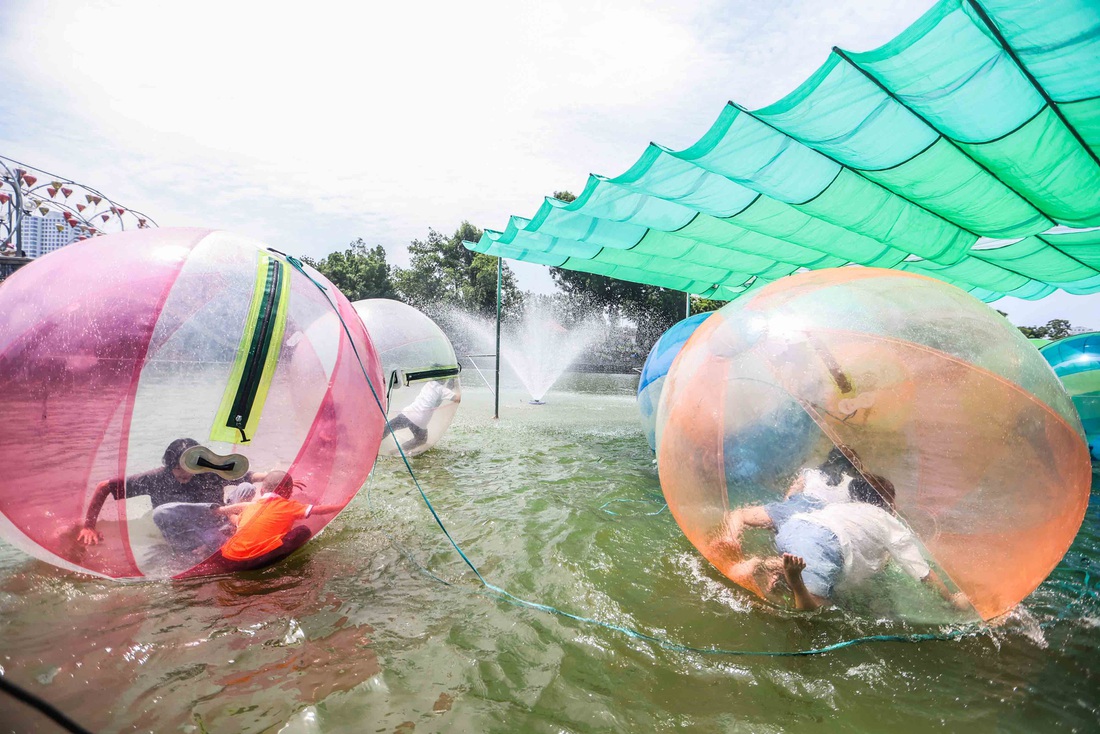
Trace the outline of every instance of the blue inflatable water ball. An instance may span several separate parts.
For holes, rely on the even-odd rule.
[[[821,445],[813,420],[797,402],[779,391],[772,391],[777,394],[768,397],[768,408],[757,413],[758,419],[728,431],[723,438],[723,461],[728,486],[741,488],[742,492],[755,497],[761,494],[764,488],[778,484],[788,479],[806,465]],[[752,401],[757,394],[769,391],[769,387],[750,382],[739,384],[731,383],[728,388],[742,391],[747,401]],[[733,495],[730,503],[735,505],[743,498]]]
[[[659,402],[664,381],[673,361],[682,347],[699,326],[713,313],[707,312],[694,315],[675,324],[659,337],[651,349],[642,369],[637,391],[637,397],[643,430],[651,450],[656,451],[655,427]]]
[[[1100,332],[1090,332],[1071,336],[1051,343],[1041,348],[1040,353],[1052,367],[1064,386],[1078,412],[1090,446],[1093,461],[1100,461]]]

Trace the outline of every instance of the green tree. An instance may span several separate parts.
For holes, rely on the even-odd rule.
[[[1055,340],[1064,338],[1070,335],[1072,327],[1069,321],[1064,319],[1055,319],[1048,321],[1046,326],[1048,333],[1048,338]]]
[[[310,265],[323,274],[351,301],[373,298],[396,298],[397,294],[394,286],[392,268],[387,262],[384,248],[379,244],[370,249],[362,238],[357,238],[344,252],[334,252],[319,260],[303,257],[302,261]]]
[[[1047,335],[1047,330],[1045,326],[1034,327],[1032,326],[1022,326],[1018,329],[1028,338],[1037,338],[1044,339],[1049,338]]]
[[[562,292],[591,309],[604,312],[610,318],[626,318],[638,325],[638,344],[643,345],[650,343],[671,326],[685,316],[685,297],[683,292],[611,278],[606,276],[552,267],[550,271],[552,280]]]
[[[430,314],[437,315],[448,306],[488,315],[496,315],[497,258],[470,250],[462,245],[463,240],[478,241],[483,232],[468,222],[463,222],[450,238],[431,228],[426,239],[412,241],[409,246],[410,268],[396,268],[394,278],[398,292],[410,304]],[[516,285],[514,273],[505,262],[503,266],[502,295],[502,307],[505,312],[512,312],[522,304],[522,294]]]
[[[1024,326],[1018,327],[1023,334],[1029,338],[1041,338],[1053,340],[1061,339],[1070,335],[1072,326],[1068,320],[1062,319],[1053,319],[1043,326]]]
[[[697,296],[691,297],[691,314],[693,315],[715,311],[723,307],[728,301],[710,299]]]

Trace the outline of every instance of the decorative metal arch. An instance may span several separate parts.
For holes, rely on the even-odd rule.
[[[51,212],[61,212],[64,224],[58,224],[59,229],[70,228],[76,232],[75,242],[104,234],[130,229],[156,227],[156,222],[148,215],[123,206],[95,188],[0,155],[0,256],[23,257],[21,231],[24,218],[38,214],[45,216]]]

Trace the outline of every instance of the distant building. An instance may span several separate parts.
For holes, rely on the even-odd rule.
[[[1073,326],[1069,331],[1070,335],[1076,335],[1080,334],[1087,333],[1094,331],[1091,327],[1077,326]]]
[[[73,242],[76,237],[76,232],[68,225],[61,212],[51,211],[46,216],[24,216],[20,228],[22,249],[28,258],[36,258],[60,248]]]

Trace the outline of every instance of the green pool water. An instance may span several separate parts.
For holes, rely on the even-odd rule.
[[[380,461],[370,485],[305,551],[264,572],[205,581],[118,584],[62,572],[0,545],[0,663],[3,673],[98,732],[530,732],[649,731],[750,732],[1031,732],[1100,730],[1100,602],[1078,592],[1086,570],[1100,571],[1100,507],[1095,494],[1078,540],[1050,579],[997,629],[946,642],[868,644],[808,658],[705,655],[671,650],[600,627],[514,606],[480,593],[477,581],[447,543],[397,459]],[[835,611],[810,618],[774,610],[730,585],[693,550],[661,506],[656,470],[638,421],[632,376],[567,375],[539,407],[527,405],[518,391],[505,391],[500,421],[492,420],[492,395],[469,384],[454,426],[436,449],[412,460],[418,475],[449,529],[488,580],[524,598],[692,646],[759,651],[803,650],[865,635],[942,631],[934,628],[851,618]],[[44,719],[10,699],[0,698],[0,731],[56,731]]]

